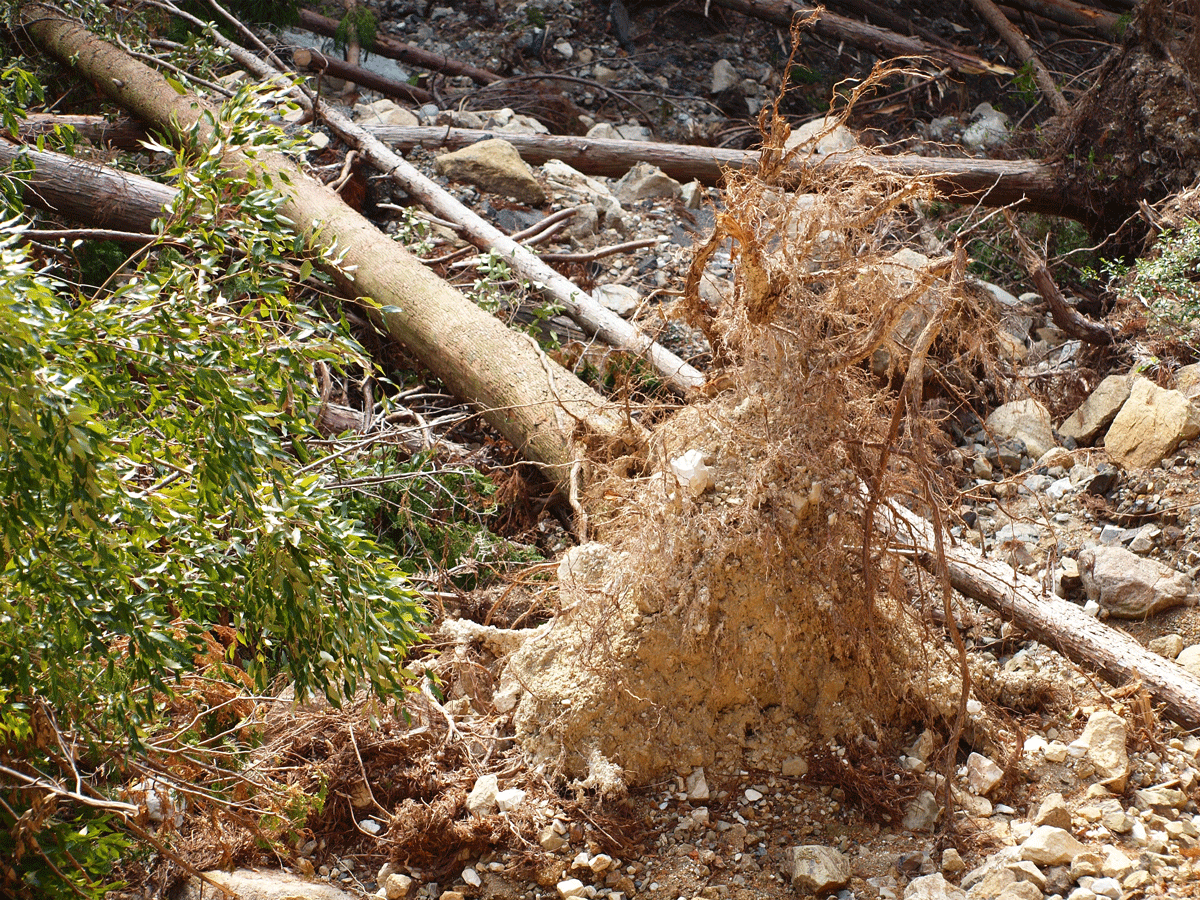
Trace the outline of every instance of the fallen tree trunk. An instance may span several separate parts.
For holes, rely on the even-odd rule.
[[[29,142],[42,135],[51,135],[56,128],[73,128],[77,135],[99,146],[110,146],[118,149],[135,151],[143,149],[143,142],[149,137],[145,127],[134,119],[123,117],[113,120],[101,115],[30,114],[18,124],[18,134],[22,141]]]
[[[250,159],[238,150],[229,150],[224,159],[230,170],[256,183],[267,178],[286,196],[281,210],[316,248],[338,252],[341,261],[330,272],[351,295],[373,299],[369,310],[376,323],[404,345],[455,394],[483,406],[483,417],[563,490],[570,490],[577,461],[576,432],[582,430],[589,439],[612,443],[640,440],[640,432],[603,398],[545,356],[531,338],[511,331],[424,267],[421,262],[343,202],[332,190],[310,178],[282,154],[267,152]],[[160,75],[47,6],[29,2],[21,7],[20,18],[29,35],[67,68],[75,71],[147,122],[161,128],[183,131],[196,127],[205,141],[215,138],[213,110],[196,96],[178,94]]]
[[[403,151],[416,147],[457,149],[482,140],[499,137],[511,143],[528,163],[539,164],[557,158],[587,174],[620,177],[639,161],[649,162],[680,182],[698,180],[706,184],[719,184],[725,170],[758,166],[759,152],[687,145],[548,135],[497,134],[480,130],[434,127],[373,126],[366,129],[379,139]],[[854,159],[875,169],[906,177],[927,176],[948,199],[994,207],[1013,205],[1021,212],[1040,212],[1072,218],[1090,225],[1096,214],[1071,192],[1056,168],[1033,161],[964,159],[910,156],[888,156],[865,153]],[[844,153],[811,161],[798,155],[790,163],[794,176],[784,173],[779,182],[786,188],[799,182],[805,165],[843,165],[848,158]]]
[[[397,150],[407,151],[416,147],[456,149],[499,136],[513,145],[527,162],[537,165],[556,158],[587,174],[619,178],[640,161],[649,162],[681,182],[696,180],[709,185],[720,184],[724,171],[758,165],[759,152],[679,144],[599,139],[572,136],[509,134],[459,128],[377,125],[365,125],[364,130]],[[903,176],[928,176],[949,200],[992,207],[1014,205],[1018,211],[1046,213],[1075,219],[1089,226],[1096,221],[1096,212],[1069,189],[1057,168],[1034,161],[872,155],[863,157],[867,165]],[[139,149],[145,129],[124,118],[111,123],[97,116],[31,116],[21,126],[21,135],[29,138],[52,128],[55,122],[74,125],[82,136],[125,149]],[[783,175],[781,186],[795,185],[807,160],[800,158],[793,161],[794,176]],[[831,165],[835,161],[821,158],[817,165]]]
[[[961,593],[986,605],[1039,641],[1096,672],[1117,687],[1139,680],[1154,699],[1164,705],[1167,716],[1190,730],[1200,726],[1200,681],[1174,662],[1152,652],[1127,635],[1103,624],[1074,604],[1043,593],[1042,584],[999,561],[986,558],[975,548],[964,545],[953,547],[946,540],[944,558],[952,586]],[[921,565],[936,574],[938,565],[932,524],[908,510],[892,506],[890,520],[877,520],[891,532],[887,536],[893,543],[914,550]]]
[[[883,58],[927,58],[965,74],[986,74],[1014,75],[1015,71],[1006,66],[994,64],[965,51],[933,45],[919,39],[822,10],[811,28],[818,34],[854,45]],[[716,5],[789,28],[797,15],[810,15],[818,10],[814,7],[791,0],[711,0]]]
[[[377,34],[369,52],[388,58],[451,75],[465,75],[480,84],[490,84],[503,79],[499,74],[411,46],[382,34]],[[301,27],[325,37],[335,37],[338,25],[337,21],[302,8],[299,10]]]
[[[313,48],[298,48],[293,51],[293,61],[299,70],[329,75],[381,93],[389,97],[396,97],[421,104],[435,101],[434,95],[429,91],[378,74],[372,71],[324,54]]]
[[[147,232],[153,219],[164,214],[164,209],[177,194],[176,189],[142,177],[129,177],[118,171],[98,164],[55,153],[41,152],[0,139],[0,164],[12,164],[23,154],[35,165],[35,171],[22,179],[28,184],[24,191],[27,200],[42,208],[94,227],[139,232]]]

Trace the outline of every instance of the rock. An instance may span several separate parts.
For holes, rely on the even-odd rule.
[[[465,900],[465,895],[459,891],[448,890],[441,892],[439,900]]]
[[[467,867],[462,871],[461,876],[463,882],[473,888],[479,888],[482,884],[482,879],[473,867]]]
[[[1188,802],[1187,794],[1177,789],[1161,787],[1154,787],[1135,791],[1134,795],[1136,804],[1139,809],[1153,809],[1159,812],[1169,809],[1182,809]]]
[[[497,795],[499,791],[497,775],[492,774],[486,774],[477,779],[466,801],[466,808],[472,813],[478,815],[487,815],[497,810]]]
[[[1105,437],[1105,448],[1113,461],[1126,469],[1150,468],[1157,465],[1182,443],[1200,435],[1200,411],[1181,392],[1162,389],[1148,379],[1137,376],[1132,386],[1130,395],[1113,421]]]
[[[495,796],[496,804],[501,812],[512,812],[518,809],[523,802],[526,795],[524,790],[516,788],[511,788],[502,791],[498,791]]]
[[[470,182],[488,191],[510,197],[525,204],[539,206],[546,202],[546,193],[512,144],[499,138],[482,141],[438,157],[435,162],[436,172],[452,179]]]
[[[932,792],[928,790],[924,790],[907,806],[902,823],[903,827],[911,831],[931,831],[938,818],[940,811],[937,801]]]
[[[913,879],[904,890],[903,900],[965,900],[967,895],[962,889],[948,882],[940,872]],[[947,850],[943,855],[943,862],[947,853],[953,853],[957,856],[957,851]]]
[[[1099,867],[1100,874],[1104,877],[1123,879],[1134,871],[1135,863],[1124,853],[1120,849],[1112,848],[1105,856]]]
[[[1173,633],[1151,639],[1148,643],[1148,649],[1168,659],[1177,659],[1184,649],[1183,638],[1178,634]],[[1197,668],[1194,673],[1200,671],[1200,646],[1197,646],[1195,657]]]
[[[1078,559],[1083,586],[1089,599],[1095,601],[1110,615],[1118,618],[1141,619],[1166,609],[1181,605],[1187,601],[1191,584],[1188,576],[1157,561],[1141,557],[1120,546],[1098,546],[1080,551]]]
[[[1052,422],[1049,412],[1037,400],[1027,399],[1007,403],[996,409],[986,420],[986,429],[996,441],[1020,440],[1025,443],[1029,457],[1037,460],[1058,443],[1053,434]]]
[[[583,897],[588,895],[587,887],[579,880],[572,878],[559,882],[556,887],[560,898]]]
[[[1123,718],[1108,710],[1098,710],[1092,713],[1081,736],[1072,746],[1078,745],[1083,747],[1086,757],[1092,764],[1100,781],[1108,788],[1119,793],[1124,791],[1130,768],[1126,747],[1126,727]]]
[[[969,757],[967,764],[967,778],[970,789],[978,795],[986,795],[1004,778],[1004,771],[991,759],[978,753],[972,752]]]
[[[398,873],[388,875],[382,886],[386,900],[404,900],[412,889],[413,879],[406,875]]]
[[[812,894],[821,894],[842,888],[849,882],[852,873],[849,861],[843,854],[831,848],[820,845],[805,845],[788,848],[784,857],[783,872],[795,889]]]
[[[782,764],[781,773],[785,778],[801,777],[808,773],[808,764],[805,758],[796,756],[785,759]]]
[[[1069,865],[1072,859],[1086,848],[1065,829],[1041,824],[1022,844],[1020,850],[1020,858],[1041,865]]]
[[[943,872],[953,875],[957,874],[965,870],[966,866],[964,861],[959,853],[955,848],[951,847],[943,851],[941,859],[941,867]]]
[[[611,140],[618,140],[649,141],[652,135],[648,128],[634,124],[614,125],[605,121],[597,124],[588,130],[586,137],[594,139]]]
[[[1049,468],[1060,467],[1067,470],[1071,469],[1075,465],[1075,460],[1072,452],[1064,447],[1055,446],[1051,448],[1044,454],[1036,460],[1036,466]]]
[[[1034,884],[1028,881],[1017,881],[1008,887],[997,896],[995,900],[1043,900],[1043,892]]]
[[[637,309],[641,301],[641,295],[637,290],[626,285],[612,284],[603,284],[595,288],[592,293],[593,298],[603,306],[621,316],[627,317]]]
[[[1183,649],[1176,657],[1176,661],[1188,671],[1197,677],[1200,677],[1200,645],[1192,645]]]
[[[707,196],[706,190],[703,184],[698,181],[693,181],[682,187],[680,196],[685,207],[690,210],[700,209]]]
[[[245,900],[325,900],[354,900],[359,894],[345,891],[330,884],[305,879],[287,872],[250,869],[237,869],[231,872],[215,870],[204,873],[212,880],[227,887]],[[179,894],[181,900],[207,900],[220,892],[214,891],[212,886],[193,877]]]
[[[679,182],[665,174],[657,167],[645,162],[639,162],[631,169],[614,185],[613,192],[622,203],[630,204],[649,199],[672,199],[681,197],[683,189]]]
[[[858,147],[858,142],[851,131],[844,125],[827,119],[819,119],[801,125],[793,130],[786,141],[784,147],[785,154],[799,147],[802,154],[824,155],[852,151]]]
[[[973,111],[970,118],[970,124],[963,132],[962,141],[964,145],[973,150],[981,150],[1004,145],[1008,141],[1007,115],[994,109],[989,103],[984,102],[979,104]]]
[[[1080,445],[1090,445],[1101,432],[1109,426],[1129,397],[1133,379],[1127,375],[1110,375],[1103,379],[1087,398],[1058,429],[1063,438],[1071,437]]]
[[[688,800],[697,801],[704,801],[710,799],[710,792],[706,781],[704,769],[701,767],[696,769],[686,778],[686,795]]]
[[[605,184],[598,180],[587,176],[559,160],[548,160],[541,168],[542,175],[549,185],[562,191],[576,196],[594,206],[599,216],[599,228],[615,227],[619,230],[623,229],[621,218],[622,208],[619,201]]]
[[[710,87],[710,93],[719,94],[740,84],[741,78],[730,61],[726,59],[719,59],[712,65],[712,75]]]
[[[372,125],[387,125],[413,127],[420,125],[419,119],[413,112],[400,106],[390,99],[381,99],[372,103],[359,104],[354,107],[353,116],[356,121]]]
[[[1047,825],[1063,829],[1070,829],[1072,824],[1072,815],[1066,804],[1062,794],[1056,792],[1049,795],[1043,800],[1033,820],[1035,826]]]
[[[553,853],[563,848],[568,842],[565,836],[554,829],[552,825],[548,825],[541,830],[538,835],[538,842],[544,851]]]
[[[1190,400],[1200,399],[1200,363],[1180,367],[1174,374],[1174,388],[1182,393]]]

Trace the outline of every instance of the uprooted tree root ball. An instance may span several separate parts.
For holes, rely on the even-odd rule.
[[[772,187],[772,174],[782,169],[786,126],[777,123],[759,175],[730,175],[727,210],[693,268],[683,313],[703,328],[725,366],[719,395],[683,409],[654,434],[648,477],[602,479],[592,499],[598,542],[570,550],[560,566],[561,613],[527,640],[506,666],[496,697],[499,709],[513,709],[518,741],[547,771],[604,794],[699,765],[736,766],[756,743],[752,736],[768,723],[795,725],[772,751],[786,757],[830,738],[882,738],[921,715],[953,715],[957,682],[943,648],[913,618],[904,568],[875,535],[871,512],[895,498],[926,511],[942,507],[933,463],[937,430],[922,419],[922,384],[927,380],[952,393],[978,357],[969,337],[984,316],[961,288],[961,266],[902,249],[903,225],[912,201],[931,196],[927,184],[880,175],[863,154],[807,170],[809,181],[794,195]],[[705,307],[695,291],[708,256],[728,245],[738,267],[735,290],[716,310]]]

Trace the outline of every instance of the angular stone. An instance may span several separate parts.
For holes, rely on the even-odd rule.
[[[1072,822],[1072,816],[1061,793],[1055,793],[1048,795],[1042,802],[1033,821],[1035,826],[1046,825],[1064,829],[1070,829]]]
[[[462,149],[439,156],[434,162],[437,173],[452,179],[470,182],[486,190],[509,197],[528,205],[539,206],[546,202],[546,193],[512,144],[499,138],[478,142]]]
[[[1076,743],[1084,748],[1088,760],[1093,766],[1101,782],[1115,792],[1123,792],[1130,769],[1130,765],[1126,747],[1126,728],[1124,720],[1118,715],[1108,710],[1098,710],[1090,716],[1083,733]]]
[[[952,875],[957,874],[965,870],[965,863],[959,852],[952,847],[942,851],[941,864],[942,871]]]
[[[606,308],[621,316],[626,317],[632,314],[638,307],[641,301],[641,295],[636,289],[626,285],[612,284],[604,284],[596,287],[592,293],[594,299]]]
[[[973,752],[969,756],[967,764],[967,778],[970,789],[978,795],[986,795],[1004,778],[1004,771],[991,759],[981,754]]]
[[[1036,885],[1029,881],[1017,881],[1008,887],[997,896],[996,900],[1043,900],[1043,892]]]
[[[820,845],[805,845],[788,848],[784,856],[783,872],[795,889],[812,894],[826,893],[844,887],[849,881],[852,873],[849,861],[843,854],[831,848]]]
[[[818,119],[801,125],[792,130],[784,145],[784,153],[799,147],[802,154],[824,155],[834,153],[843,153],[855,150],[858,146],[858,142],[854,135],[845,125],[835,124],[827,119]]]
[[[588,892],[587,887],[580,880],[571,878],[560,882],[556,885],[558,894],[562,898],[585,897]]]
[[[372,103],[359,104],[354,107],[354,117],[356,121],[363,122],[369,125],[385,125],[415,127],[421,123],[413,112],[400,106],[390,99],[381,99]]]
[[[965,900],[967,895],[962,889],[947,881],[941,873],[935,873],[913,879],[904,890],[903,900]]]
[[[553,853],[563,848],[568,842],[565,836],[557,832],[553,827],[548,825],[541,830],[538,834],[538,842],[544,851]]]
[[[1057,445],[1049,412],[1037,400],[1027,399],[1007,403],[997,408],[986,420],[986,428],[991,437],[998,442],[1013,440],[1024,441],[1029,456],[1035,460]]]
[[[499,791],[497,775],[488,774],[479,777],[470,792],[466,801],[466,806],[469,812],[479,815],[487,815],[497,809],[497,795]]]
[[[1148,643],[1148,649],[1157,654],[1169,659],[1177,659],[1185,649],[1182,636],[1176,633],[1172,633],[1151,639]],[[1197,650],[1198,660],[1200,662],[1200,649]]]
[[[912,831],[931,831],[941,811],[932,792],[924,790],[907,806],[902,823],[903,827]]]
[[[293,900],[299,896],[307,900],[351,900],[358,896],[327,883],[315,882],[287,872],[250,869],[237,869],[231,872],[214,870],[205,873],[208,877],[239,895],[245,900]],[[193,877],[178,895],[183,900],[205,900],[219,894],[212,886]]]
[[[413,879],[405,874],[394,873],[388,875],[382,886],[386,900],[403,900],[408,896],[413,884]]]
[[[1130,395],[1110,426],[1105,438],[1105,448],[1113,461],[1126,469],[1148,468],[1155,466],[1182,443],[1200,435],[1200,411],[1181,392],[1168,390],[1159,387],[1148,379],[1139,377],[1133,383]]]
[[[1118,848],[1111,848],[1100,864],[1099,871],[1102,876],[1120,879],[1127,877],[1135,868],[1134,862]]]
[[[1200,678],[1200,645],[1191,645],[1181,650],[1176,657],[1176,662],[1196,677]]]
[[[689,800],[696,801],[704,801],[710,799],[710,791],[706,781],[704,769],[700,767],[692,771],[686,780],[686,795]]]
[[[1040,866],[1068,865],[1075,856],[1084,851],[1084,846],[1065,829],[1044,825],[1037,827],[1031,835],[1022,843],[1020,851],[1021,859],[1030,861]]]
[[[1186,575],[1155,560],[1140,557],[1121,546],[1098,546],[1081,551],[1078,557],[1083,585],[1089,599],[1095,601],[1111,616],[1119,618],[1140,619],[1187,602],[1191,583]]]
[[[741,79],[732,63],[726,59],[719,59],[712,65],[712,76],[710,86],[710,93],[718,94],[740,84]]]
[[[682,196],[682,186],[679,182],[667,175],[659,168],[648,163],[638,162],[613,186],[613,193],[626,205],[649,199],[672,199]]]
[[[1104,378],[1092,393],[1058,429],[1061,436],[1065,438],[1070,437],[1081,445],[1090,445],[1101,432],[1110,425],[1130,395],[1132,378],[1128,375],[1111,375]]]

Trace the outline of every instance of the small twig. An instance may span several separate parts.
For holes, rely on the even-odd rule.
[[[638,240],[596,249],[597,250],[575,253],[554,253],[538,254],[542,260],[549,263],[587,262],[613,255],[656,245],[660,241],[656,238]]]
[[[36,230],[32,229],[21,231],[20,235],[37,240],[108,240],[120,243],[151,243],[164,240],[161,235],[96,228],[80,228],[78,229],[54,229]],[[170,241],[163,241],[164,244],[176,242]]]
[[[332,190],[340,193],[341,190],[349,180],[353,172],[353,163],[358,154],[357,150],[351,150],[347,153],[343,162],[340,174],[329,186]]]

